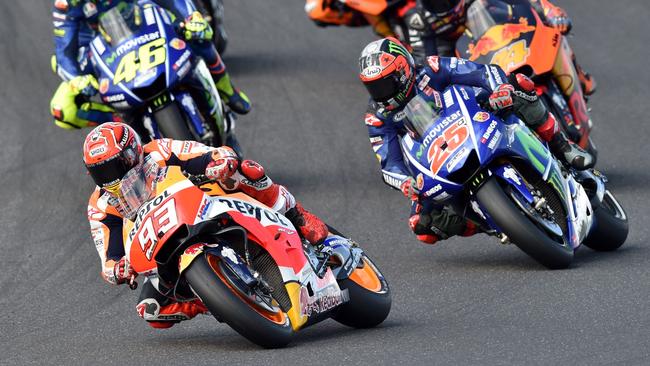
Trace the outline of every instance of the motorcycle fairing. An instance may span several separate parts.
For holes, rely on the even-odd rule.
[[[168,89],[186,75],[191,65],[192,60],[190,48],[185,42],[177,38],[174,28],[164,9],[145,1],[142,6],[145,20],[132,37],[123,41],[119,44],[112,46],[100,35],[96,36],[90,44],[93,65],[98,72],[99,90],[103,100],[118,110],[122,110],[141,105],[148,99],[155,97],[157,92]],[[144,62],[138,58],[142,55],[150,56],[148,61]],[[149,87],[154,92],[146,92]],[[164,57],[164,61],[160,62],[160,57]]]
[[[581,186],[576,184],[569,174],[567,179],[562,174],[559,166],[546,147],[527,127],[512,114],[504,119],[482,110],[476,101],[473,90],[459,86],[451,86],[444,91],[446,101],[445,109],[422,137],[416,140],[407,135],[402,140],[402,148],[410,169],[415,173],[418,187],[422,193],[422,198],[440,202],[450,203],[462,198],[464,192],[479,189],[481,182],[480,177],[484,179],[492,175],[497,175],[507,184],[511,185],[530,204],[533,200],[532,192],[521,183],[525,181],[521,175],[509,161],[515,160],[528,163],[557,193],[567,212],[567,226],[566,241],[576,248],[588,230],[590,206]],[[471,206],[492,228],[498,229],[481,207]],[[443,156],[442,162],[433,160],[437,155],[436,144],[444,146],[451,150]],[[467,126],[468,134],[464,139],[458,137],[459,126]],[[463,141],[455,146],[451,141]],[[436,173],[430,167],[440,167]]]
[[[472,17],[472,8],[487,7],[490,16],[498,17],[497,23],[481,35],[472,35],[470,31],[466,31],[458,40],[456,47],[459,57],[463,57],[479,63],[500,65],[508,73],[515,71],[525,65],[530,66],[535,75],[540,75],[553,69],[560,46],[561,33],[554,28],[544,25],[538,13],[527,4],[511,4],[498,0],[481,0],[472,5],[468,11],[468,16]],[[505,15],[495,9],[508,9]],[[473,37],[481,37],[477,40]]]

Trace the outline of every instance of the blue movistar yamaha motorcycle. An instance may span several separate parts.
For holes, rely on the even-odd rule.
[[[141,1],[135,4],[114,7],[99,17],[99,33],[90,43],[91,60],[98,77],[100,98],[119,112],[126,114],[131,121],[141,120],[154,138],[165,137],[182,140],[196,140],[212,146],[229,145],[239,150],[234,134],[234,116],[222,102],[212,78],[204,61],[194,54],[189,44],[178,37],[175,27],[167,11],[151,2]]]
[[[458,214],[479,224],[485,232],[499,237],[504,243],[512,242],[537,261],[551,269],[566,268],[571,264],[576,249],[583,244],[595,250],[606,251],[615,250],[623,244],[628,234],[628,225],[626,213],[614,196],[605,186],[606,178],[596,170],[576,171],[556,160],[545,145],[512,113],[504,117],[485,111],[477,101],[477,95],[482,89],[463,86],[450,86],[443,92],[443,108],[436,109],[420,96],[413,98],[405,108],[405,124],[410,133],[401,139],[402,150],[419,188],[421,200],[429,200],[445,205]]]

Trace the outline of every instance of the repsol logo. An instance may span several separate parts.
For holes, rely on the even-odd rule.
[[[259,221],[261,221],[265,218],[271,222],[278,225],[282,225],[286,227],[290,227],[290,224],[286,220],[286,218],[276,212],[257,206],[251,204],[247,202],[233,199],[220,198],[218,201],[227,205],[229,208],[234,209],[243,214],[249,216],[253,217]]]

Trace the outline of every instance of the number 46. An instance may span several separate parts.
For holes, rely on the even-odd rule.
[[[135,78],[137,71],[143,72],[165,62],[167,54],[164,46],[166,43],[166,38],[159,38],[142,45],[137,51],[137,59],[136,56],[136,49],[124,55],[116,69],[113,81],[113,84],[118,84],[123,81],[129,82]]]

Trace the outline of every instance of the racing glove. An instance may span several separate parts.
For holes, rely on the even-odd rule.
[[[419,189],[418,191],[416,180],[412,177],[409,177],[403,181],[400,186],[400,189],[404,195],[408,198],[413,201],[417,201],[420,193]]]
[[[542,124],[546,119],[548,111],[536,94],[534,84],[528,77],[523,74],[519,73],[517,74],[511,74],[508,79],[509,84],[502,84],[490,95],[489,100],[491,108],[498,111],[501,110],[510,109],[529,126],[535,128]]]
[[[113,270],[113,276],[114,284],[122,284],[133,281],[137,277],[137,273],[131,267],[125,256],[123,256],[120,260],[115,263]]]
[[[81,94],[85,96],[90,97],[96,94],[98,90],[99,86],[98,82],[94,76],[90,74],[87,74],[74,77],[68,82],[72,90],[76,95]]]
[[[571,30],[572,26],[572,22],[564,10],[560,7],[554,6],[546,15],[548,24],[555,28],[563,34],[567,34]]]
[[[230,147],[221,147],[211,153],[212,160],[208,164],[205,171],[205,175],[210,179],[218,181],[223,181],[232,176],[239,166],[239,159],[235,152]]]
[[[188,41],[204,41],[211,40],[213,36],[213,31],[209,24],[205,19],[200,12],[196,11],[187,17],[183,23],[181,23],[181,27],[183,30],[183,34],[184,38]]]

